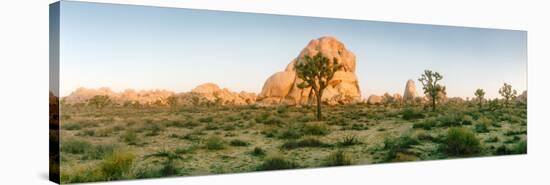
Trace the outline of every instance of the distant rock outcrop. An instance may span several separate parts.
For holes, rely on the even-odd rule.
[[[407,81],[403,96],[403,101],[413,101],[417,95],[416,90],[415,82],[411,79]]]
[[[262,103],[273,104],[305,104],[310,102],[315,98],[310,88],[299,89],[297,85],[303,81],[297,77],[294,66],[299,60],[305,56],[313,56],[320,52],[326,57],[330,59],[336,58],[339,64],[343,66],[341,70],[336,72],[333,78],[329,83],[323,94],[322,101],[328,104],[346,104],[358,101],[360,100],[361,94],[357,77],[355,73],[356,61],[355,55],[350,51],[345,48],[344,44],[333,37],[322,37],[310,41],[308,45],[302,50],[298,56],[289,63],[284,71],[277,72],[268,78],[264,84],[262,91],[258,97],[258,101]]]
[[[196,87],[189,92],[181,93],[176,93],[165,90],[150,90],[136,91],[132,89],[128,89],[120,93],[114,92],[108,88],[91,89],[79,88],[67,96],[63,98],[64,103],[69,104],[87,103],[89,99],[93,98],[95,96],[108,96],[114,104],[121,105],[128,104],[153,105],[168,105],[169,101],[169,97],[176,97],[179,105],[196,105],[210,103],[214,103],[222,105],[245,105],[255,103],[256,97],[255,93],[240,92],[240,93],[233,92],[225,88],[221,89],[218,85],[211,83],[206,83]]]
[[[384,103],[384,99],[383,96],[374,95],[370,95],[372,96],[369,96],[367,100],[367,104],[374,105],[379,105]]]

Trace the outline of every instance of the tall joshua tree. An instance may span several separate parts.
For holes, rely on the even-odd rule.
[[[517,94],[517,92],[516,90],[512,90],[512,86],[510,84],[504,83],[503,88],[502,86],[499,90],[499,94],[505,99],[505,106],[508,106],[510,100],[515,98]]]
[[[317,110],[316,115],[318,120],[322,119],[321,106],[321,100],[323,92],[328,85],[328,83],[333,77],[336,72],[343,67],[338,63],[336,58],[333,58],[332,61],[323,55],[320,51],[319,53],[312,57],[306,55],[297,62],[296,61],[295,67],[298,77],[304,81],[299,83],[298,88],[302,89],[307,88],[311,88],[314,95],[315,95],[317,104]]]
[[[485,93],[483,89],[478,89],[474,92],[476,93],[474,94],[478,100],[478,104],[480,109],[482,108],[482,102],[484,98]]]
[[[430,70],[425,70],[424,72],[418,80],[421,82],[423,86],[424,94],[430,98],[432,106],[432,111],[436,111],[436,102],[440,97],[441,99],[444,94],[446,94],[446,87],[439,84],[438,82],[443,79],[443,76],[438,73],[439,72],[434,72]]]

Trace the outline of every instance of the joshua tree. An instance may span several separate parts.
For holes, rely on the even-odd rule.
[[[304,89],[305,88],[312,88],[313,93],[316,97],[317,103],[317,118],[319,121],[322,117],[321,112],[321,100],[323,93],[324,89],[328,86],[328,82],[332,79],[336,71],[338,71],[342,66],[338,63],[336,58],[333,58],[331,63],[331,60],[325,57],[319,52],[318,54],[312,57],[306,56],[299,60],[295,65],[297,76],[304,81],[298,84],[298,88]]]
[[[485,93],[483,89],[477,89],[475,92],[475,96],[476,96],[479,102],[478,103],[480,110],[482,106],[482,102],[484,98]]]
[[[97,95],[88,100],[88,105],[92,105],[96,107],[97,108],[101,109],[111,104],[112,102],[110,98],[106,95]]]
[[[437,83],[444,78],[438,72],[434,72],[430,70],[425,70],[424,72],[418,80],[422,83],[424,92],[424,94],[430,98],[432,106],[432,111],[436,111],[436,101],[444,95],[446,94],[446,87],[439,84]]]
[[[516,98],[517,92],[516,90],[512,90],[512,86],[510,84],[504,83],[503,88],[502,86],[499,90],[499,94],[505,99],[505,106],[508,106],[509,100]]]

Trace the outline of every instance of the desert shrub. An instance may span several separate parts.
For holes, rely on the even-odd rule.
[[[205,142],[205,148],[209,150],[220,150],[225,148],[225,144],[223,139],[221,137],[217,136],[211,136],[207,138]]]
[[[485,142],[492,143],[500,141],[498,140],[500,139],[496,136],[492,137],[491,137],[485,140]]]
[[[268,128],[270,129],[266,129],[262,131],[261,130],[261,134],[262,134],[269,138],[276,137],[279,132],[279,130],[274,128]]]
[[[476,125],[475,123],[474,130],[478,133],[485,133],[489,132],[488,128],[487,128],[486,124],[478,123]]]
[[[173,121],[166,121],[164,122],[164,126],[169,127],[176,127],[181,128],[185,127],[185,123],[181,121],[175,120],[171,120]]]
[[[288,107],[286,106],[278,106],[276,111],[277,111],[278,114],[282,114],[283,115],[287,113],[288,111]]]
[[[271,116],[265,120],[264,121],[263,123],[265,124],[272,125],[279,125],[283,123],[283,120],[279,117],[273,116]]]
[[[350,156],[343,151],[338,151],[331,153],[325,160],[325,165],[328,166],[341,166],[350,165],[352,164]]]
[[[129,145],[137,145],[139,141],[138,137],[134,130],[128,130],[121,136],[122,140],[128,144]]]
[[[208,122],[204,128],[207,130],[217,130],[219,128],[218,124],[212,123],[213,122]]]
[[[436,139],[433,136],[425,132],[421,132],[417,133],[415,137],[416,137],[417,140],[426,141],[433,141]]]
[[[280,139],[296,139],[300,138],[304,135],[301,131],[300,129],[296,128],[288,128],[279,134],[278,137]]]
[[[471,125],[474,121],[473,117],[469,115],[464,115],[462,119],[462,123],[460,124],[465,125]]]
[[[440,116],[438,119],[439,123],[439,126],[459,126],[462,124],[462,120],[461,118],[458,114],[454,114],[454,113],[452,114],[448,114],[444,116]]]
[[[118,130],[119,127],[117,126],[113,126],[115,127],[104,128],[97,130],[98,131],[94,133],[95,136],[100,137],[108,137],[116,131],[114,130]]]
[[[472,131],[464,128],[458,127],[454,127],[449,129],[446,136],[444,140],[444,148],[447,154],[455,156],[471,155],[478,154],[481,150],[481,146],[479,140]]]
[[[303,128],[301,129],[303,134],[310,135],[326,135],[330,133],[330,129],[327,125],[323,124],[304,124]]]
[[[381,127],[376,130],[381,132],[382,131],[386,131],[386,129],[382,127]]]
[[[115,148],[115,146],[113,145],[96,145],[94,146],[93,146],[88,149],[87,150],[85,154],[82,158],[83,160],[87,160],[89,159],[94,160],[103,159],[104,157],[109,155],[112,154]]]
[[[76,134],[78,136],[95,136],[96,132],[95,134],[95,130],[89,129],[85,130],[84,130]]]
[[[412,146],[418,144],[418,141],[414,139],[408,135],[402,135],[404,136],[396,137],[397,138],[387,137],[384,141],[384,149],[387,150],[386,154],[384,157],[383,161],[386,162],[394,160],[397,156],[398,153],[403,152],[404,152]]]
[[[135,161],[136,156],[133,152],[122,150],[117,150],[112,153],[108,156],[99,164],[99,168],[100,168],[105,180],[109,181],[111,180],[128,179],[130,175],[130,171],[133,165],[134,159]]]
[[[257,116],[253,119],[257,122],[255,123],[263,123],[270,117],[270,113],[268,112],[263,112],[263,113],[256,115]]]
[[[61,124],[61,129],[66,130],[79,130],[83,127],[78,123],[64,123],[66,124]]]
[[[155,136],[159,135],[159,132],[163,130],[162,129],[158,124],[148,124],[144,129],[148,131],[145,135],[146,136]]]
[[[199,147],[195,144],[194,144],[192,145],[191,145],[187,147],[180,148],[176,148],[175,153],[178,154],[187,154],[192,153]]]
[[[261,148],[260,147],[256,147],[251,151],[251,155],[256,156],[263,156],[265,155],[265,151]]]
[[[285,149],[293,149],[305,147],[326,147],[330,146],[330,145],[319,140],[315,138],[305,138],[297,141],[295,140],[290,140],[282,144],[284,145],[280,146]]]
[[[248,146],[250,143],[247,142],[239,139],[233,139],[235,140],[231,140],[230,143],[231,146]]]
[[[437,122],[436,119],[429,118],[413,124],[413,128],[421,128],[426,130],[430,130],[434,127],[437,126]]]
[[[75,154],[82,154],[86,152],[92,145],[89,142],[80,140],[69,140],[65,142],[62,142],[61,145],[61,151],[63,152]]]
[[[402,114],[402,119],[406,120],[410,120],[423,118],[425,117],[423,113],[422,115],[422,112],[416,110],[411,108],[406,108],[408,109],[403,110],[401,114]]]
[[[367,130],[369,129],[367,125],[366,124],[358,123],[353,123],[350,128],[352,130]]]
[[[264,159],[263,163],[257,167],[257,170],[262,171],[269,170],[273,170],[290,169],[299,167],[297,164],[291,161],[284,159],[283,156],[275,155],[276,156],[271,156]]]
[[[205,123],[209,123],[214,121],[213,120],[214,118],[210,116],[206,117],[203,117],[198,119],[198,121]]]
[[[486,126],[487,127],[493,125],[494,125],[494,121],[486,117],[481,117],[477,120],[477,124],[482,124]]]
[[[152,154],[147,155],[143,158],[157,157],[158,158],[164,158],[164,161],[161,163],[161,167],[157,171],[155,174],[157,174],[161,177],[172,176],[178,174],[179,174],[179,169],[177,169],[174,165],[174,161],[177,160],[183,159],[184,158],[180,157],[178,153],[169,151],[164,149]]]
[[[361,143],[358,138],[354,135],[350,135],[348,136],[344,136],[338,143],[339,146],[349,146],[356,145]]]

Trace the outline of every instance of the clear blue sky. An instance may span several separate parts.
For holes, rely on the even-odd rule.
[[[283,70],[290,61],[298,55],[311,39],[329,35],[336,37],[357,56],[357,73],[364,98],[372,94],[381,94],[385,92],[402,94],[407,80],[412,79],[416,81],[419,94],[422,86],[417,80],[424,69],[432,69],[443,74],[448,96],[472,96],[476,88],[485,88],[487,97],[498,97],[498,88],[505,82],[511,83],[519,93],[527,88],[527,31],[517,31],[380,22],[272,15],[137,6],[87,3],[64,1],[61,8],[61,95],[64,96],[79,87],[97,88],[106,86],[118,91],[128,88],[138,89],[165,89],[180,92],[187,91],[202,83],[213,82],[234,91],[260,92],[265,80],[275,72]]]

